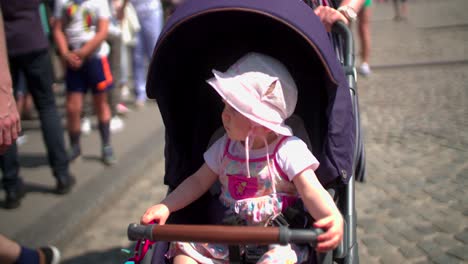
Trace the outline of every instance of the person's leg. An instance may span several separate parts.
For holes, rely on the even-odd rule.
[[[102,147],[102,159],[103,163],[107,165],[111,165],[115,164],[116,160],[114,156],[113,149],[111,146],[110,137],[110,122],[111,112],[108,105],[107,100],[107,93],[105,92],[94,94],[94,105],[98,118],[98,125],[101,137]]]
[[[121,46],[122,42],[120,37],[109,37],[108,41],[111,47],[111,50],[109,56],[109,62],[114,82],[116,83],[115,87],[108,92],[108,101],[111,113],[110,128],[112,132],[117,132],[123,129],[123,122],[118,115],[117,107],[120,102],[120,86],[119,82],[121,74]]]
[[[148,15],[140,21],[141,25],[141,37],[144,53],[143,55],[147,61],[151,60],[154,49],[162,29],[164,19],[164,15],[162,9],[158,9]],[[146,80],[143,80],[141,84],[140,95],[137,99],[141,102],[144,102],[146,99]],[[147,73],[147,66],[143,70],[145,78]],[[159,0],[152,0],[157,1]]]
[[[121,70],[120,66],[121,62],[121,41],[120,37],[111,37],[106,40],[111,46],[109,57],[109,62],[114,82],[114,83],[118,83],[120,79],[121,74]],[[118,89],[119,85],[115,85],[117,86],[108,93],[108,101],[111,111],[111,115],[114,116],[117,114],[116,107],[119,102],[120,93],[120,89]]]
[[[401,19],[400,8],[400,0],[393,0],[394,15],[394,20],[399,20]]]
[[[144,49],[143,40],[143,34],[141,29],[135,36],[135,45],[132,51],[132,63],[133,75],[135,91],[136,101],[136,105],[139,107],[143,105],[146,99],[145,88],[145,78],[146,78]]]
[[[107,101],[107,93],[105,92],[101,92],[103,93],[98,93],[93,95],[93,99],[94,107],[96,111],[98,119],[99,128],[101,136],[103,146],[108,145],[110,144],[109,125],[110,120],[111,116],[111,113],[109,105]]]
[[[4,263],[6,264],[13,263],[17,260],[20,255],[21,251],[21,246],[17,243],[7,238],[1,234],[0,235],[0,263]]]
[[[198,262],[193,259],[192,258],[188,256],[183,254],[178,254],[180,255],[175,256],[173,260],[173,264],[197,264]]]
[[[13,143],[7,150],[4,154],[0,156],[0,166],[3,175],[2,180],[2,184],[4,189],[6,193],[5,204],[5,209],[13,209],[19,207],[21,199],[24,195],[24,189],[22,180],[19,176],[19,169],[18,152],[16,143]]]
[[[111,111],[107,99],[108,95],[107,94],[113,87],[112,79],[113,80],[108,61],[106,57],[102,57],[100,58],[90,58],[88,65],[88,74],[87,76],[89,84],[93,87],[93,98],[94,108],[98,118],[98,125],[102,142],[102,160],[107,165],[111,165],[116,162],[110,142],[110,127]]]
[[[67,193],[73,184],[69,171],[69,166],[65,148],[64,133],[60,117],[58,113],[55,101],[55,96],[52,89],[53,79],[52,64],[47,50],[43,50],[31,54],[25,57],[23,66],[26,79],[28,84],[35,84],[28,88],[33,98],[40,119],[43,138],[48,152],[48,159],[54,175],[57,180],[57,190],[60,194]]]
[[[70,150],[69,157],[70,161],[73,161],[81,155],[80,137],[81,135],[81,116],[83,101],[83,93],[75,91],[68,91],[66,98],[67,125],[67,127],[70,143]]]
[[[35,249],[23,246],[16,242],[0,234],[0,263],[8,264],[12,263],[19,264],[58,264],[60,259],[60,251],[56,247],[52,246],[48,246]]]
[[[31,119],[32,117],[32,109],[34,105],[32,95],[27,91],[26,91],[24,104],[23,106],[21,116],[22,114],[22,119]]]
[[[408,9],[407,0],[401,0],[400,13],[400,14],[402,18],[402,19],[406,19],[408,16]]]
[[[358,19],[358,28],[361,47],[361,65],[358,71],[363,75],[369,75],[371,72],[369,65],[370,49],[371,44],[370,31],[370,27],[371,7],[365,7],[359,12]]]
[[[5,208],[10,209],[16,208],[20,205],[20,201],[24,194],[24,190],[22,181],[19,175],[19,167],[18,152],[16,143],[13,143],[7,150],[3,155],[0,155],[0,166],[2,173],[2,182],[3,188],[6,193],[5,204]],[[17,85],[17,78],[20,67],[19,58],[15,57],[16,58],[9,58],[10,71],[12,76],[13,87],[16,93]]]

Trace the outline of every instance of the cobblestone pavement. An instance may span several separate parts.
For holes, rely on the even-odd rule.
[[[391,5],[374,3],[374,15],[372,20],[373,48],[372,58],[373,74],[367,78],[359,78],[359,94],[367,157],[367,183],[356,185],[356,203],[358,214],[358,238],[361,263],[468,263],[468,196],[466,190],[468,186],[468,41],[468,0],[435,1],[431,0],[409,0],[411,18],[407,21],[400,23],[392,21],[393,15]],[[145,177],[131,188],[63,251],[66,263],[119,263],[125,258],[119,253],[120,248],[130,246],[125,234],[128,223],[137,221],[142,212],[151,204],[161,198],[165,191],[160,179],[163,163],[155,165]]]

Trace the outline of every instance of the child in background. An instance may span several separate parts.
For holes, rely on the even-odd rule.
[[[300,197],[309,213],[318,221],[314,223],[315,227],[322,228],[327,231],[318,237],[317,250],[322,252],[335,248],[342,239],[343,229],[343,219],[332,198],[319,182],[314,172],[320,164],[302,140],[294,136],[284,121],[293,114],[297,101],[297,89],[294,81],[285,66],[275,59],[259,53],[248,53],[240,59],[224,73],[213,70],[214,78],[207,81],[221,96],[225,104],[221,117],[226,134],[216,141],[204,154],[205,163],[191,176],[183,182],[160,203],[149,208],[140,219],[143,224],[150,224],[153,220],[163,225],[171,213],[185,207],[203,194],[218,180],[222,185],[220,199],[229,214],[235,214],[248,225],[268,225],[270,220],[291,205]],[[174,263],[229,263],[228,246],[202,243],[173,242],[167,256],[174,259]],[[301,263],[307,260],[310,253],[307,246],[291,244],[284,246],[273,244],[257,263],[270,263],[274,260],[284,263]]]
[[[112,88],[113,83],[112,76],[107,58],[110,50],[108,45],[105,41],[108,33],[110,13],[110,9],[107,0],[58,0],[55,7],[55,16],[57,20],[54,26],[54,37],[60,54],[66,66],[67,112],[68,129],[71,146],[69,153],[69,159],[74,160],[81,155],[80,138],[80,119],[83,103],[83,96],[90,87],[93,94],[93,103],[98,119],[98,125],[102,142],[102,160],[104,164],[110,165],[116,162],[110,142],[110,122],[111,114],[107,98],[108,90]]]

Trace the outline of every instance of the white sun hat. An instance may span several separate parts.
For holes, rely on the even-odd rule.
[[[297,87],[292,77],[285,66],[277,60],[269,56],[263,54],[251,52],[243,56],[223,73],[215,70],[211,70],[215,76],[207,81],[220,95],[225,101],[240,113],[255,122],[279,134],[284,135],[291,136],[292,132],[290,127],[285,125],[284,121],[293,114],[297,101]]]

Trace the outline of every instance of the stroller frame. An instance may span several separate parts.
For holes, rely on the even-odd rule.
[[[333,27],[333,38],[340,47],[335,50],[344,72],[343,76],[346,80],[349,91],[353,115],[353,132],[356,136],[353,141],[352,166],[350,173],[340,175],[344,179],[338,181],[338,189],[336,189],[337,204],[343,216],[345,224],[344,236],[341,245],[331,253],[319,256],[319,263],[330,263],[334,261],[342,263],[359,263],[358,248],[356,237],[356,218],[354,191],[355,176],[362,179],[365,171],[364,148],[363,150],[362,136],[360,132],[359,111],[357,96],[356,77],[354,65],[354,49],[351,31],[343,24],[339,23]],[[177,62],[169,60],[163,50],[167,50],[168,42],[174,44],[174,33],[176,28],[179,17],[168,23],[156,46],[148,75],[147,93],[150,98],[156,98],[159,105],[164,122],[170,133],[175,131],[169,122],[176,117],[169,114],[167,108],[172,102],[169,93],[157,90],[158,84],[165,85],[172,80],[161,79],[164,74],[177,68]],[[133,225],[128,227],[131,240],[154,237],[153,231]],[[166,176],[171,175],[171,169],[167,165],[165,184],[169,185],[169,191],[177,186],[184,179],[175,179]],[[171,154],[169,153],[175,141],[166,134],[169,144],[166,140],[166,157],[170,163]],[[168,65],[171,70],[167,70],[157,63],[162,60],[175,65]],[[179,7],[183,9],[194,8],[194,1],[189,1],[187,5]],[[233,4],[235,0],[215,0],[223,4]],[[218,127],[220,123],[210,124],[208,119],[208,126],[212,129]],[[186,176],[190,174],[190,170],[194,171],[194,167],[187,169]],[[208,68],[215,68],[220,66],[212,65],[207,65]],[[198,2],[207,3],[214,0],[203,0]],[[200,142],[206,142],[208,138],[200,138]],[[175,217],[172,223],[181,223]],[[237,10],[243,10],[245,6],[237,7]],[[194,17],[189,17],[179,23],[184,22]],[[157,240],[162,240],[157,235],[153,238]],[[223,9],[208,10],[215,12]],[[217,58],[218,54],[214,54],[213,58]],[[196,219],[194,224],[199,224]],[[199,79],[206,76],[198,76]],[[239,56],[236,54],[231,57]],[[184,9],[180,13],[184,13]],[[193,135],[196,137],[201,135]]]

